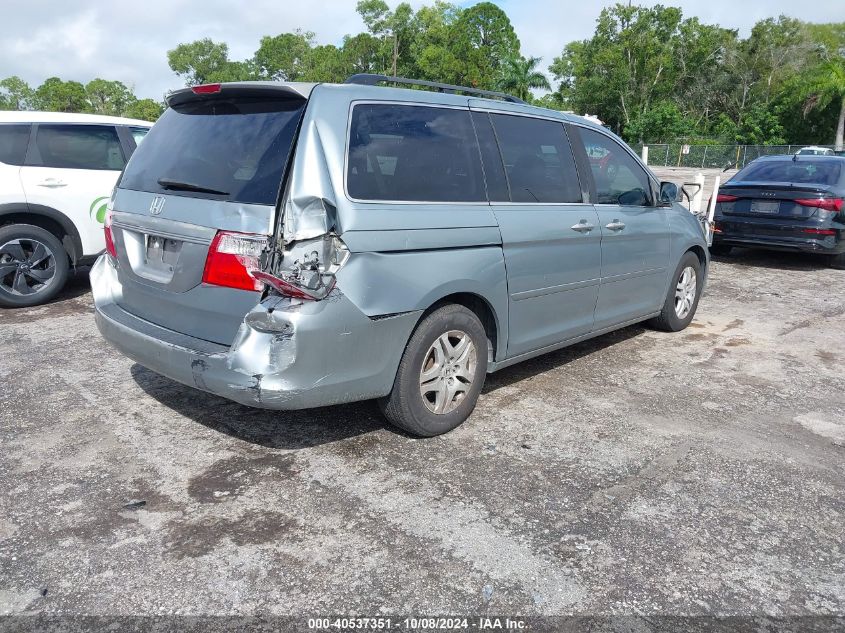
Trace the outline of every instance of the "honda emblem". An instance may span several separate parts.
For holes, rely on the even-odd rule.
[[[158,215],[162,212],[164,205],[166,201],[166,198],[162,196],[156,196],[153,200],[150,206],[149,211],[150,215]]]

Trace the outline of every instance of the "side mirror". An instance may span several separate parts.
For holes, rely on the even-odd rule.
[[[660,182],[660,204],[671,204],[675,202],[680,202],[682,199],[683,193],[681,188],[675,183],[667,181]]]

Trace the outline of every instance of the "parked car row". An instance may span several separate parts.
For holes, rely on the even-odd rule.
[[[55,224],[19,221],[0,230],[0,294],[3,305],[26,305],[55,293],[61,267],[106,248],[91,270],[96,322],[105,339],[136,362],[186,385],[256,407],[288,410],[377,398],[388,420],[415,435],[432,436],[454,429],[471,414],[489,372],[643,320],[669,332],[683,330],[693,318],[708,274],[709,255],[703,226],[679,202],[680,188],[657,179],[621,140],[600,125],[573,115],[532,107],[509,95],[382,76],[358,75],[341,85],[253,82],[196,86],[169,94],[168,109],[139,146],[147,124],[112,121],[113,143],[104,129],[83,144],[78,126],[58,138],[80,156],[95,149],[102,162],[56,167],[110,173],[109,189],[122,169],[111,197],[96,193],[88,211],[103,223],[102,239],[60,239]],[[739,242],[733,227],[746,226],[746,243],[760,234],[760,214],[838,235],[803,233],[788,244],[834,247],[841,235],[835,200],[841,159],[816,156],[786,157],[806,173],[830,172],[831,186],[780,187],[772,198],[754,192],[757,160],[725,185],[717,202],[717,250]],[[39,122],[17,132],[20,146],[5,169],[18,171],[26,208],[32,210],[24,172],[43,159],[47,126]],[[383,82],[433,90],[381,87]]]

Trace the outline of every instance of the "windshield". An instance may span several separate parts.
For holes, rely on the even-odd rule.
[[[813,184],[834,185],[839,181],[841,167],[840,162],[802,159],[798,160],[789,159],[781,161],[768,161],[750,165],[734,176],[731,180],[735,182],[764,182],[799,183]]]
[[[150,131],[133,155],[120,182],[121,188],[134,190],[181,195],[244,203],[275,204],[281,183],[282,175],[305,103],[302,99],[269,100],[265,99],[231,98],[188,102],[168,109]]]

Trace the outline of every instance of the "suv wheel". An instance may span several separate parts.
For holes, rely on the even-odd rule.
[[[487,365],[487,337],[481,322],[475,314],[464,306],[451,304],[441,307],[424,318],[410,339],[400,363],[392,392],[379,402],[384,414],[391,423],[417,436],[430,437],[450,431],[467,419],[474,408],[486,377]]]
[[[64,286],[68,275],[69,265],[67,254],[60,241],[51,233],[37,226],[20,224],[6,226],[0,229],[0,307],[27,307],[42,304],[53,298]]]
[[[660,315],[651,321],[652,325],[658,329],[674,332],[681,331],[687,327],[694,317],[702,290],[701,269],[700,261],[695,253],[687,252],[682,258],[676,270]]]

